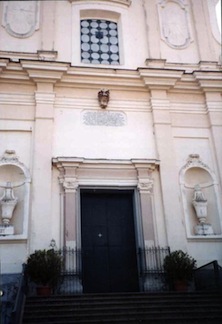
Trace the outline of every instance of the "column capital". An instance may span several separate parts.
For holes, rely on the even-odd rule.
[[[153,192],[153,188],[154,180],[150,178],[148,179],[139,179],[138,185],[137,187],[140,193],[152,194]]]
[[[59,182],[62,186],[66,194],[67,193],[75,193],[78,187],[78,183],[76,178],[67,177],[63,178],[65,177],[59,177]]]

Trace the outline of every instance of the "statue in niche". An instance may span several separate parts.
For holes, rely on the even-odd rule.
[[[193,198],[192,203],[194,207],[196,214],[197,217],[199,221],[199,224],[195,226],[195,234],[198,235],[210,235],[214,234],[213,231],[211,224],[206,223],[207,213],[207,204],[208,204],[207,200],[204,195],[199,184],[196,184],[194,188]]]
[[[6,235],[10,234],[14,234],[14,229],[12,225],[10,225],[10,222],[12,218],[14,210],[17,204],[18,200],[18,198],[14,196],[13,188],[11,182],[7,182],[5,187],[4,188],[4,192],[1,198],[0,199],[1,212],[2,222],[3,223],[0,227],[0,234]]]
[[[98,94],[98,100],[101,108],[105,109],[107,107],[109,100],[109,90],[103,89],[99,91]]]

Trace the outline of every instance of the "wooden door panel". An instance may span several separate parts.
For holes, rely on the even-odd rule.
[[[81,210],[82,216],[81,221],[82,247],[83,255],[82,259],[83,277],[83,286],[85,292],[138,291],[138,276],[135,237],[132,198],[132,192],[125,193],[113,191],[111,192],[83,192],[81,194]]]

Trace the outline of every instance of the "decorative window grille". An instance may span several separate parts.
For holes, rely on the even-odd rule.
[[[81,61],[84,63],[100,64],[119,65],[119,53],[118,34],[117,23],[111,21],[95,19],[85,19],[81,21]]]

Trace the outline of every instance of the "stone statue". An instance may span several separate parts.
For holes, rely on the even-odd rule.
[[[196,213],[196,215],[199,221],[199,224],[195,226],[195,234],[198,235],[211,235],[213,234],[213,230],[211,224],[207,224],[206,222],[207,214],[207,207],[208,203],[207,200],[204,195],[199,184],[197,184],[196,186],[195,184],[192,202],[193,205]]]
[[[11,182],[7,182],[5,189],[4,187],[4,192],[2,197],[0,199],[0,204],[2,212],[2,219],[3,225],[9,225],[11,219],[13,215],[13,213],[18,201],[18,198],[15,197],[13,192],[13,188]]]
[[[207,200],[204,195],[201,189],[200,185],[197,184],[196,186],[195,184],[194,191],[193,201],[200,202],[207,202]]]
[[[194,186],[193,202],[193,206],[194,206],[197,217],[199,219],[200,223],[205,223],[207,215],[207,200],[204,195],[199,185],[198,184]]]

